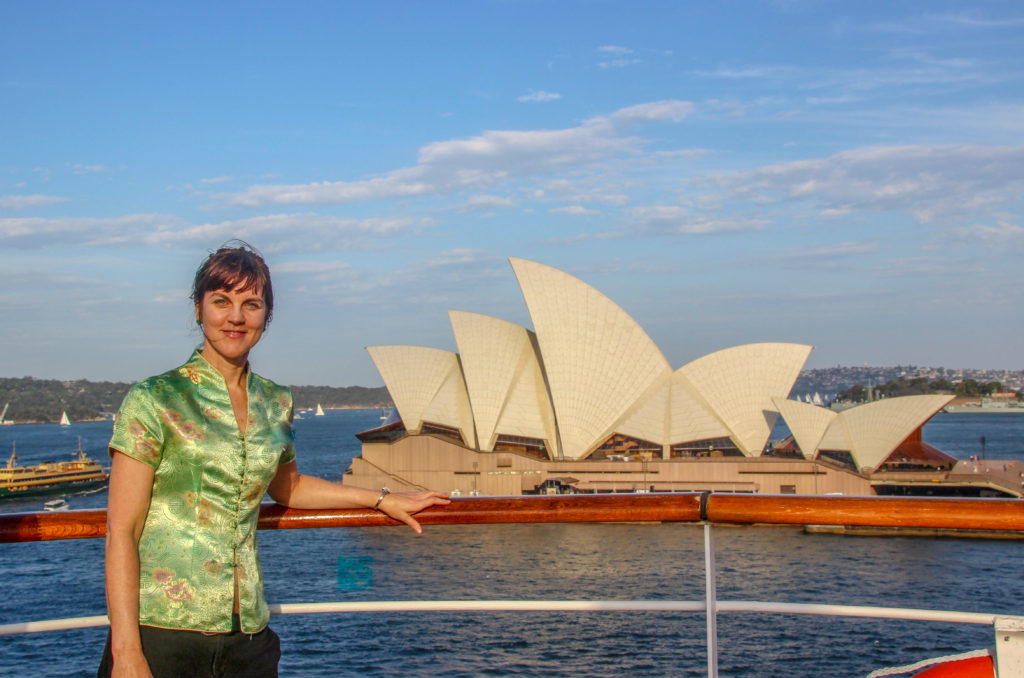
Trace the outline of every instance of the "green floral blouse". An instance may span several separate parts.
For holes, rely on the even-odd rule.
[[[241,629],[248,633],[258,632],[269,622],[269,612],[264,593],[255,534],[260,503],[279,465],[295,459],[292,429],[292,398],[289,390],[248,371],[248,419],[245,437],[239,432],[224,378],[196,351],[184,366],[136,384],[127,395],[116,418],[110,448],[150,465],[155,471],[150,507],[139,543],[140,569],[140,624],[164,628],[220,632],[230,632],[234,593],[234,570],[238,572]]]

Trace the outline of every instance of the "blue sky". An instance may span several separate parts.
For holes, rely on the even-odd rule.
[[[265,253],[273,271],[277,301],[274,323],[252,357],[259,372],[287,384],[380,385],[365,345],[412,344],[454,349],[447,309],[485,313],[530,326],[507,256],[523,257],[560,268],[601,290],[641,323],[675,368],[714,350],[762,340],[814,344],[808,367],[870,364],[1020,369],[1024,316],[1024,8],[1018,2],[626,2],[578,1],[370,2],[74,3],[0,3],[0,315],[3,319],[0,376],[134,380],[182,363],[198,340],[187,295],[193,271],[207,252],[232,237],[244,238]]]

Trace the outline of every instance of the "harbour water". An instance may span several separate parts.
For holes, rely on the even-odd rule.
[[[403,527],[260,532],[260,544],[268,598],[272,603],[363,600],[454,599],[701,599],[703,595],[703,535],[699,525],[545,524],[539,525],[429,526],[419,538]],[[288,615],[271,620],[283,640],[282,676],[551,676],[701,676],[705,671],[703,615],[691,613],[403,613]],[[720,599],[877,605],[1024,614],[1024,580],[1018,575],[1024,542],[961,539],[851,537],[804,534],[799,528],[715,528]],[[733,613],[719,617],[720,671],[722,676],[862,676],[876,668],[992,645],[991,630],[978,626]],[[73,541],[0,545],[0,563],[5,595],[0,597],[0,623],[104,613],[102,540]],[[106,629],[0,637],[1,674],[14,676],[93,676]],[[980,454],[983,435],[988,459],[1024,459],[1024,415],[940,414],[925,427],[924,440],[961,459]],[[325,417],[307,417],[295,423],[300,467],[304,472],[336,480],[359,447],[352,433],[377,425],[380,411],[329,411]],[[0,428],[0,451],[16,440],[21,464],[69,456],[80,435],[87,454],[103,460],[110,422]],[[105,506],[105,493],[68,497],[72,509]],[[42,499],[0,506],[2,512],[42,510]],[[368,580],[354,580],[345,572],[352,563],[371,566]]]

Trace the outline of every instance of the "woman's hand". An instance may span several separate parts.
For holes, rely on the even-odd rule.
[[[381,500],[379,490],[349,486],[298,473],[296,462],[292,461],[280,465],[268,489],[270,497],[275,501],[287,507],[301,509],[364,508],[375,508],[392,518],[408,525],[418,533],[422,534],[422,528],[412,515],[430,506],[450,504],[447,494],[430,491],[386,493]]]
[[[114,678],[153,678],[147,661],[140,648],[137,652],[120,654],[115,656],[111,676]]]
[[[419,492],[406,492],[390,493],[383,497],[379,504],[377,509],[394,519],[407,524],[418,534],[422,534],[422,526],[411,516],[430,506],[437,505],[446,505],[451,503],[448,495],[438,492],[423,491]]]

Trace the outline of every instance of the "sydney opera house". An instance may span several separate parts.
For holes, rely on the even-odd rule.
[[[491,316],[455,311],[448,313],[459,353],[417,346],[373,346],[369,352],[395,404],[397,418],[361,435],[362,451],[345,474],[344,483],[400,489],[430,488],[460,495],[697,491],[800,494],[936,494],[986,496],[1021,496],[1019,483],[1000,480],[1016,473],[982,474],[922,441],[922,426],[952,399],[944,395],[913,396],[876,401],[840,411],[787,398],[812,347],[788,343],[757,343],[722,349],[674,369],[646,333],[626,312],[591,286],[559,270],[528,260],[510,259],[533,323],[533,330]],[[769,439],[780,416],[791,434],[780,442]]]

